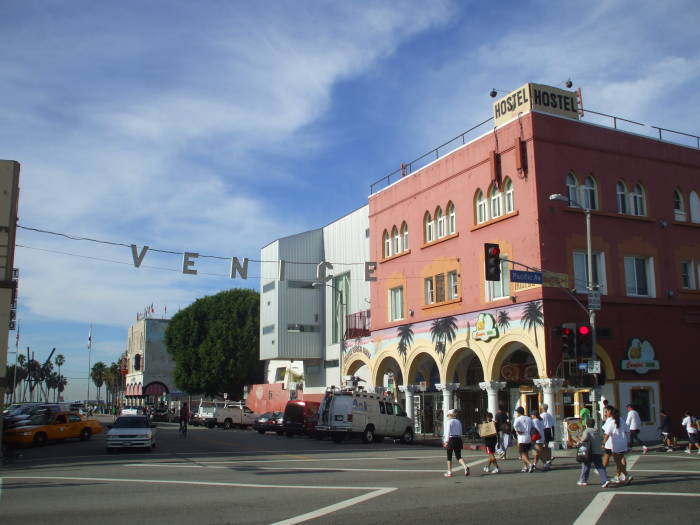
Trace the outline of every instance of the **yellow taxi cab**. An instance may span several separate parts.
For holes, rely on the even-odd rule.
[[[23,426],[7,429],[3,434],[3,441],[9,444],[42,445],[49,440],[63,440],[69,438],[78,438],[84,441],[89,440],[93,434],[97,434],[103,432],[102,425],[97,421],[78,414],[67,412],[49,412],[35,415]]]

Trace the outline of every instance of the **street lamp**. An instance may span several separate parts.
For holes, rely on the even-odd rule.
[[[589,317],[589,323],[591,327],[591,341],[592,351],[591,353],[592,361],[595,362],[597,357],[597,350],[596,315],[596,311],[591,306],[590,294],[595,290],[595,286],[593,282],[592,246],[591,243],[591,224],[590,226],[591,208],[582,205],[574,199],[561,194],[550,194],[548,200],[557,201],[563,201],[570,205],[572,204],[582,209],[585,215],[586,227],[587,257],[587,279],[586,288],[589,296],[587,312]],[[599,411],[597,405],[597,392],[598,385],[597,374],[593,374],[594,378],[593,398],[592,401],[594,416],[597,426],[599,421]]]
[[[343,291],[333,284],[325,283],[321,281],[315,281],[311,283],[313,287],[325,286],[333,289],[339,294],[340,302],[342,309],[340,332],[340,344],[338,365],[339,367],[339,383],[338,387],[342,389],[342,364],[345,342],[345,326],[347,311],[347,305],[344,300],[344,296]],[[324,331],[324,347],[325,345],[325,329]]]

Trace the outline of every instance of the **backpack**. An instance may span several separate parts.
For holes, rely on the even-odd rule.
[[[578,447],[576,455],[576,461],[582,463],[589,463],[591,460],[590,446],[586,441]]]

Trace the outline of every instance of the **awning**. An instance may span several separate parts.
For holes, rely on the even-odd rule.
[[[131,396],[131,393],[132,385],[130,384],[126,386],[125,393],[126,396]]]
[[[163,394],[170,393],[166,385],[160,382],[152,382],[147,385],[143,390],[143,395],[159,396]]]

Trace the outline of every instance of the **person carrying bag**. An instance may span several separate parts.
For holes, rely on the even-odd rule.
[[[591,468],[591,466],[595,466],[602,484],[602,488],[607,488],[610,483],[608,479],[607,474],[602,462],[602,456],[603,452],[602,445],[602,436],[595,428],[595,421],[592,419],[587,419],[586,424],[587,428],[584,431],[578,444],[578,448],[576,460],[581,463],[581,472],[577,485],[582,486],[588,485],[588,480]]]

